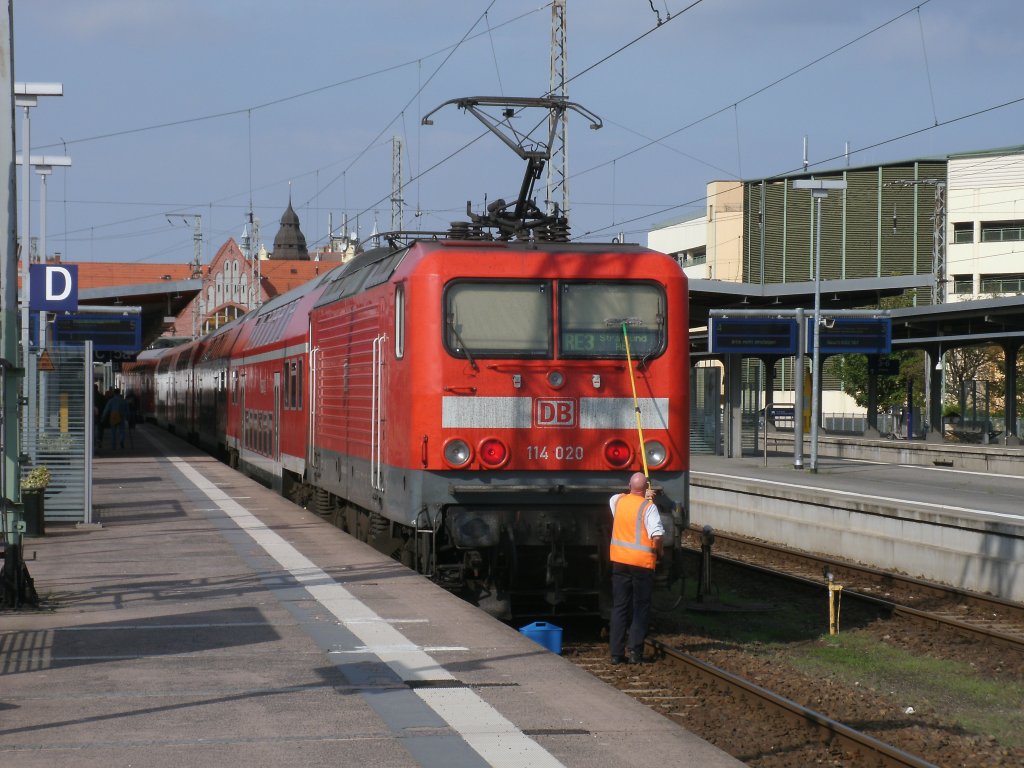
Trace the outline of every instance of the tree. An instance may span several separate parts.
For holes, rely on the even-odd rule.
[[[892,407],[906,406],[908,383],[913,385],[912,405],[920,407],[924,404],[924,352],[919,350],[903,350],[883,356],[889,359],[898,361],[899,372],[895,375],[877,376],[877,403],[880,410],[887,410]],[[848,354],[829,358],[833,373],[839,378],[843,391],[854,399],[859,406],[867,408],[868,404],[868,357],[863,354]],[[883,298],[879,305],[879,310],[907,307],[912,304],[912,297],[907,293],[897,296]]]
[[[877,381],[877,403],[880,410],[886,410],[892,407],[906,406],[908,382],[913,383],[913,405],[918,406],[923,405],[924,393],[924,353],[920,351],[906,350],[889,354],[885,357],[899,361],[899,374],[878,376]],[[868,360],[865,354],[846,354],[829,359],[833,372],[839,379],[844,392],[854,398],[858,405],[866,408],[868,404]]]
[[[961,393],[964,384],[976,380],[987,380],[998,383],[998,397],[1001,402],[1006,391],[1002,378],[1002,356],[1000,348],[994,345],[955,348],[944,355],[944,373],[946,388],[946,396],[944,405],[955,406],[959,411]],[[997,396],[994,385],[990,390],[990,395]]]

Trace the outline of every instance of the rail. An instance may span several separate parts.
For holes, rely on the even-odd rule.
[[[682,665],[702,676],[711,679],[751,702],[754,707],[767,706],[797,722],[816,730],[824,740],[834,741],[860,758],[864,764],[874,764],[888,768],[896,766],[907,768],[938,768],[934,764],[905,752],[768,690],[653,639],[647,639],[647,644],[658,654],[674,663]]]
[[[782,554],[792,562],[802,562],[806,569],[815,573],[828,569],[837,582],[846,583],[843,592],[844,598],[855,599],[875,605],[895,614],[918,622],[942,626],[963,636],[979,639],[1019,650],[1024,649],[1024,605],[990,596],[958,589],[870,567],[823,557],[780,546],[749,540],[715,531],[716,544],[727,544],[735,550]],[[889,588],[899,585],[918,594],[922,593],[962,606],[972,608],[987,618],[973,622],[934,611],[922,610],[900,602],[868,594],[847,583],[854,579],[883,583]],[[713,557],[724,562],[730,562],[766,575],[784,576],[811,586],[821,587],[822,579],[781,572],[777,569],[743,560],[737,555],[724,555],[716,552]],[[1013,623],[1019,630],[1013,633],[994,628],[992,616],[999,616],[1004,623]]]

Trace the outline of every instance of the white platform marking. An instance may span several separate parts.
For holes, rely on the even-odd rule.
[[[168,460],[193,484],[260,545],[268,555],[305,587],[312,597],[349,629],[365,646],[359,652],[372,653],[397,673],[402,681],[443,681],[456,679],[428,654],[410,641],[295,548],[179,457],[167,456]],[[471,690],[465,688],[451,689],[420,689],[414,692],[442,718],[485,760],[492,766],[521,766],[554,767],[562,764]]]

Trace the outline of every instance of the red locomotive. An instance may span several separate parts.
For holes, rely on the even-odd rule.
[[[197,341],[126,370],[126,377],[155,377],[157,422],[226,455],[232,465],[301,501],[349,531],[499,615],[600,612],[607,578],[608,500],[635,471],[649,469],[670,546],[682,531],[688,507],[688,331],[686,278],[673,258],[640,247],[486,238],[487,216],[472,216],[474,222],[442,237],[413,238],[373,249]],[[645,457],[640,454],[636,410],[642,417]],[[142,388],[141,381],[128,379],[126,387]],[[549,221],[534,210],[533,223]]]

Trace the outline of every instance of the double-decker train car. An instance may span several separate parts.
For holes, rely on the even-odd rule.
[[[289,492],[298,500],[305,500],[313,490],[304,486],[307,458],[310,451],[308,436],[310,417],[308,405],[310,311],[323,289],[325,282],[333,273],[329,272],[271,301],[237,321],[238,328],[231,332],[231,343],[219,353],[228,363],[224,376],[211,382],[222,380],[227,383],[224,434],[224,443],[230,464],[278,489]]]
[[[607,612],[609,500],[636,470],[648,472],[666,529],[669,553],[687,524],[689,455],[689,350],[686,277],[673,258],[636,245],[569,243],[565,218],[539,212],[527,197],[542,165],[533,152],[519,200],[510,206],[500,199],[446,233],[383,236],[388,241],[202,338],[147,361],[131,375],[151,376],[157,423],[224,455],[230,463],[501,617],[557,613],[594,614]],[[491,100],[514,109],[531,106],[565,110],[564,101],[544,100]],[[676,559],[667,556],[658,567],[663,578]]]
[[[167,350],[163,349],[150,349],[142,351],[133,361],[122,364],[121,381],[126,394],[132,393],[136,396],[137,417],[140,421],[155,421],[156,402],[155,387],[155,371],[161,357]]]

